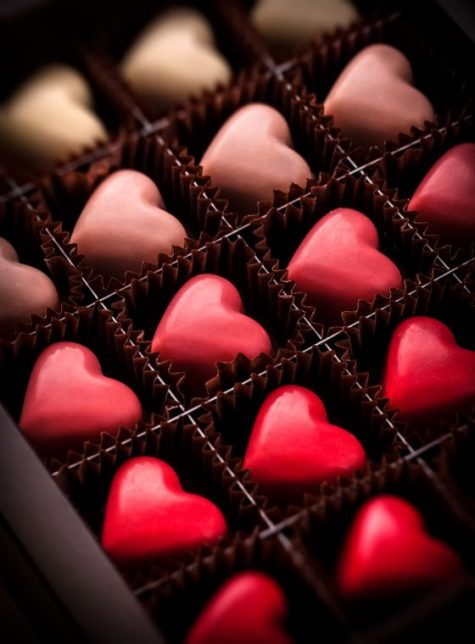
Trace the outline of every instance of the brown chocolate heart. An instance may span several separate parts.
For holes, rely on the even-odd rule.
[[[156,264],[159,253],[171,253],[174,245],[182,247],[186,236],[186,231],[178,219],[166,211],[159,190],[151,179],[142,173],[132,170],[122,170],[114,173],[97,188],[85,206],[73,230],[70,240],[78,245],[78,252],[84,255],[87,263],[104,276],[123,278],[126,271],[140,272],[144,262]]]
[[[28,323],[32,314],[40,316],[44,315],[48,308],[59,309],[59,297],[56,289],[50,278],[41,271],[33,267],[19,262],[18,256],[12,245],[5,238],[0,238],[0,332],[5,332],[13,330],[18,322]]]
[[[221,188],[222,194],[229,202],[232,209],[242,213],[257,212],[257,201],[272,199],[274,190],[288,191],[291,182],[305,187],[306,180],[312,176],[312,172],[304,159],[293,149],[290,131],[285,119],[277,110],[265,104],[250,104],[240,109],[228,119],[216,135],[203,156],[201,163],[205,175],[210,175],[214,185]]]
[[[387,140],[396,140],[399,133],[409,133],[413,126],[423,128],[425,121],[434,121],[434,111],[428,99],[419,90],[412,86],[412,70],[409,61],[399,50],[385,44],[377,44],[365,48],[347,65],[334,84],[324,104],[325,113],[333,117],[335,125],[340,128],[345,136],[352,137],[356,143],[367,145],[382,145]]]

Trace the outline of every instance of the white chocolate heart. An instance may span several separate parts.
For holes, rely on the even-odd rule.
[[[260,0],[255,6],[251,15],[251,19],[258,30],[271,45],[289,48],[295,48],[306,44],[321,37],[325,33],[330,32],[338,27],[347,27],[358,18],[358,14],[352,3],[348,0],[286,0]]]
[[[69,66],[57,64],[44,67],[26,81],[0,110],[0,139],[5,144],[33,162],[58,162],[80,153],[86,148],[106,140],[108,136],[105,127],[92,109],[92,97],[90,89],[81,74]]]
[[[168,108],[206,89],[213,90],[218,83],[225,84],[230,80],[231,70],[227,62],[215,47],[212,29],[203,16],[197,11],[187,8],[172,10],[160,16],[141,34],[132,46],[122,63],[122,71],[125,78],[138,96],[160,108]]]

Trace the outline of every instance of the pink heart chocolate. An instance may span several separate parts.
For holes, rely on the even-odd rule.
[[[0,333],[14,330],[18,322],[29,323],[32,314],[39,316],[44,315],[48,309],[59,309],[59,297],[56,289],[50,278],[41,271],[33,267],[19,262],[18,256],[14,248],[6,239],[0,238]]]
[[[382,395],[388,398],[392,407],[397,408],[402,419],[414,426],[426,426],[432,423],[437,426],[442,418],[446,418],[458,411],[468,411],[475,403],[475,352],[458,346],[450,329],[440,321],[429,317],[414,317],[406,320],[399,325],[392,335],[386,360]]]
[[[158,325],[152,341],[152,350],[158,352],[160,360],[172,360],[174,370],[186,372],[186,388],[194,393],[203,391],[204,383],[216,374],[218,361],[232,361],[240,352],[251,359],[262,353],[272,354],[272,344],[268,334],[260,324],[245,314],[241,298],[238,291],[232,283],[222,277],[211,274],[203,274],[194,277],[187,281],[174,296]]]
[[[399,133],[410,133],[411,127],[423,128],[427,121],[434,122],[434,111],[428,99],[412,85],[412,71],[410,63],[400,51],[388,45],[376,44],[365,48],[350,61],[336,81],[326,99],[324,105],[325,113],[333,117],[335,126],[342,129],[343,135],[353,138],[357,144],[372,145],[382,145],[387,140],[396,141]]]
[[[452,578],[463,571],[463,566],[456,552],[427,533],[422,516],[410,503],[396,496],[382,494],[367,502],[358,513],[351,527],[341,554],[338,572],[338,584],[341,594],[349,599],[376,599],[428,589]]]
[[[305,159],[292,149],[292,141],[290,131],[285,119],[277,110],[265,104],[251,104],[241,108],[228,119],[215,136],[202,158],[201,163],[204,175],[210,175],[213,185],[220,188],[222,196],[229,200],[231,209],[244,213],[257,212],[257,201],[273,199],[273,190],[288,191],[292,182],[305,187],[306,180],[313,175]]]
[[[123,279],[125,271],[141,272],[143,262],[156,263],[159,253],[171,254],[174,245],[183,246],[186,235],[186,231],[178,219],[163,209],[164,205],[160,192],[153,181],[142,173],[132,170],[122,170],[113,173],[96,189],[84,208],[72,232],[71,242],[78,244],[78,252],[84,255],[87,263],[98,272],[108,277]]]
[[[442,243],[449,243],[461,246],[466,246],[475,242],[475,143],[467,143],[455,146],[445,153],[432,167],[417,188],[408,206],[408,210],[417,212],[416,220],[424,222],[429,224],[429,232],[439,234]]]
[[[115,435],[122,425],[131,428],[142,416],[141,404],[135,393],[123,383],[103,375],[100,364],[95,355],[88,348],[73,342],[58,342],[47,347],[39,356],[33,368],[25,395],[19,426],[30,442],[43,454],[49,456],[63,454],[67,449],[82,450],[84,441],[99,441],[102,431]]]
[[[301,502],[304,493],[318,493],[323,482],[333,483],[341,476],[350,476],[358,469],[364,467],[366,460],[364,449],[358,439],[349,432],[329,422],[323,402],[311,391],[298,385],[287,385],[278,388],[266,398],[256,418],[244,458],[244,467],[250,470],[252,479],[260,485],[260,489],[275,502]]]
[[[186,639],[186,644],[291,644],[292,641],[285,632],[284,623],[287,613],[287,604],[285,595],[273,579],[262,573],[249,571],[237,574],[225,582],[196,621]]]
[[[125,462],[116,473],[112,483],[107,502],[102,538],[102,543],[105,550],[112,559],[121,565],[163,560],[169,557],[179,556],[191,550],[196,550],[202,545],[214,543],[226,534],[227,528],[225,519],[220,510],[212,503],[202,496],[185,492],[174,469],[162,460],[150,457],[136,457]]]
[[[309,303],[316,307],[318,316],[328,323],[338,323],[341,319],[341,311],[355,310],[359,299],[372,301],[377,294],[388,295],[391,288],[399,288],[402,284],[402,277],[396,265],[378,250],[379,242],[377,230],[369,218],[358,211],[346,208],[339,208],[324,216],[308,233],[293,256],[288,266],[289,277],[296,282],[298,289],[307,292]]]

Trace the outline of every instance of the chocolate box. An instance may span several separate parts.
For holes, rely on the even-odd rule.
[[[45,272],[56,286],[61,304],[0,337],[0,424],[3,441],[0,454],[1,641],[181,642],[212,595],[232,573],[249,569],[266,571],[280,583],[289,605],[287,632],[297,642],[412,642],[424,635],[438,641],[472,641],[475,561],[469,545],[475,536],[473,453],[474,408],[423,428],[409,427],[381,394],[382,362],[392,332],[400,321],[427,314],[447,324],[463,348],[475,349],[475,305],[473,282],[475,244],[449,247],[408,209],[408,202],[420,180],[443,153],[458,143],[475,142],[473,103],[474,12],[457,3],[354,2],[362,17],[346,29],[338,29],[292,55],[283,50],[271,50],[249,20],[253,3],[243,1],[177,2],[69,3],[67,12],[56,2],[26,1],[0,11],[2,101],[36,66],[53,60],[71,64],[82,72],[93,90],[95,108],[105,125],[109,140],[50,168],[34,169],[2,150],[0,172],[0,232],[17,250],[20,260]],[[466,573],[453,582],[406,603],[348,605],[339,595],[334,580],[336,554],[359,506],[378,493],[398,494],[420,509],[432,533],[451,545],[462,559]],[[185,489],[211,499],[225,515],[229,531],[219,543],[170,561],[119,570],[99,545],[105,505],[113,476],[121,464],[138,455],[157,456],[176,468]],[[304,386],[321,396],[331,419],[361,440],[369,459],[364,469],[304,495],[296,505],[269,501],[242,463],[253,422],[265,397],[282,384]],[[144,411],[142,420],[98,441],[40,458],[22,435],[17,426],[30,373],[41,350],[60,340],[76,341],[95,351],[105,374],[126,383],[138,396]],[[189,391],[185,374],[152,350],[153,331],[175,293],[189,278],[205,273],[225,277],[239,290],[246,311],[268,332],[273,350],[251,360],[240,354],[232,361],[217,364],[215,374],[200,391]],[[134,168],[152,179],[187,232],[183,245],[122,277],[107,277],[89,265],[70,238],[80,212],[95,189],[117,169]],[[384,253],[398,266],[402,286],[342,313],[339,323],[328,323],[288,275],[287,262],[314,223],[337,207],[361,209],[376,226]],[[205,16],[233,75],[229,85],[217,87],[169,110],[137,98],[121,74],[118,61],[140,29],[171,5],[191,5]],[[323,109],[323,98],[349,60],[368,44],[383,42],[401,49],[413,64],[415,83],[434,103],[435,121],[379,146],[364,146],[343,135]],[[212,176],[206,176],[198,160],[222,124],[241,107],[256,101],[273,106],[288,122],[296,151],[304,157],[313,175],[303,187],[292,184],[249,212],[235,212]]]

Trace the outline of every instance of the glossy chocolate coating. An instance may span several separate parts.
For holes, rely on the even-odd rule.
[[[376,44],[365,48],[349,62],[334,84],[324,103],[325,114],[333,117],[335,126],[341,128],[344,136],[352,137],[357,144],[372,145],[383,145],[386,140],[396,141],[399,133],[409,134],[412,127],[423,128],[426,121],[432,122],[435,117],[433,108],[426,96],[412,85],[413,77],[410,62],[400,51],[391,46],[383,44]]]
[[[275,109],[267,105],[255,103],[241,108],[228,119],[218,132],[202,157],[201,163],[204,175],[210,175],[214,186],[221,188],[221,195],[229,200],[231,209],[244,213],[252,213],[257,211],[257,201],[272,199],[274,190],[288,191],[292,182],[304,187],[307,179],[311,178],[312,173],[306,161],[293,149],[290,131],[285,118]]]
[[[123,279],[126,271],[140,272],[144,262],[156,263],[159,253],[171,254],[173,245],[183,246],[186,235],[186,231],[178,219],[166,211],[160,192],[154,182],[144,174],[133,170],[121,170],[110,175],[95,191],[86,204],[73,230],[70,240],[78,245],[78,252],[84,255],[87,263],[100,273],[108,277]]]

